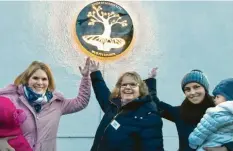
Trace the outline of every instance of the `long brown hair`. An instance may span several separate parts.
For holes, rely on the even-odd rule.
[[[113,90],[110,96],[110,100],[116,98],[120,98],[120,89],[123,78],[126,76],[132,77],[139,85],[139,89],[140,97],[146,96],[148,93],[148,88],[146,84],[141,78],[139,74],[135,72],[126,72],[122,75],[121,75],[116,84],[114,89]]]
[[[14,82],[15,85],[21,85],[19,84],[27,85],[28,83],[28,81],[33,74],[39,69],[43,70],[47,75],[48,77],[49,82],[48,89],[50,91],[54,91],[55,89],[55,83],[51,70],[48,65],[47,65],[44,63],[37,61],[33,61],[25,71],[23,72],[18,76],[16,78]]]

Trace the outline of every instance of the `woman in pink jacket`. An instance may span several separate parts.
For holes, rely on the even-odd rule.
[[[59,122],[62,115],[64,115],[77,112],[85,108],[88,104],[90,98],[91,88],[91,84],[89,76],[89,70],[90,58],[87,58],[86,63],[83,69],[79,67],[81,74],[83,75],[79,89],[79,92],[77,97],[73,99],[66,99],[62,94],[55,91],[55,83],[50,68],[45,64],[41,62],[36,61],[32,62],[30,66],[22,73],[15,79],[14,84],[7,86],[6,88],[0,89],[0,96],[4,96],[12,100],[17,109],[23,109],[27,116],[26,120],[21,126],[24,136],[27,140],[31,147],[35,151],[56,151],[56,138]],[[10,138],[0,138],[0,150],[7,150],[14,151],[14,149],[9,145],[7,141]]]

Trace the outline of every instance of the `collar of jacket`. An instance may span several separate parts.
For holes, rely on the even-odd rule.
[[[117,108],[133,109],[136,107],[138,107],[145,103],[150,102],[151,102],[151,99],[148,98],[150,97],[148,94],[147,96],[141,97],[135,99],[123,106],[121,106],[121,99],[119,98],[115,98],[109,101],[116,106],[117,106]]]

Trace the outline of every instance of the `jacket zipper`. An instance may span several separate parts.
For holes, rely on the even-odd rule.
[[[105,127],[103,135],[102,134],[100,142],[97,148],[97,151],[99,151],[99,148],[101,143],[103,139],[103,137],[107,129],[113,120],[115,120],[118,116],[119,115],[124,111],[122,109],[119,113],[119,109],[118,107],[118,112],[113,118],[107,126]],[[115,105],[113,102],[112,103]]]

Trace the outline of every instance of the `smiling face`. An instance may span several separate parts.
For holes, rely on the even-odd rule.
[[[191,83],[189,83],[185,85],[184,89],[184,93],[185,95],[188,99],[188,100],[194,104],[198,104],[202,102],[203,101],[205,97],[205,92],[206,94],[204,87],[197,83],[193,82]]]
[[[134,99],[138,98],[140,96],[139,85],[134,79],[132,76],[124,76],[121,83],[120,90],[120,95],[122,100],[127,101],[132,101]]]
[[[39,69],[35,71],[31,76],[28,81],[28,86],[36,93],[40,94],[44,94],[48,88],[49,82],[48,77],[46,73],[46,72],[41,69]]]

